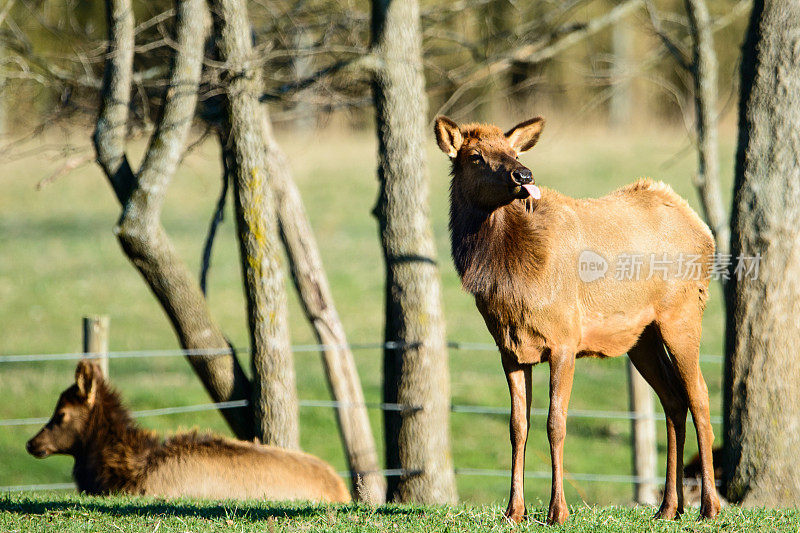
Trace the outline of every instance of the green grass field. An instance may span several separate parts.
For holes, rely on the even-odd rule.
[[[712,532],[716,531],[755,532],[796,532],[800,526],[800,511],[727,508],[713,521],[695,521],[697,510],[689,510],[679,521],[656,521],[651,519],[652,509],[645,507],[615,507],[573,506],[568,522],[558,527],[544,527],[542,521],[547,517],[544,506],[529,510],[529,517],[519,526],[514,526],[503,520],[501,510],[495,506],[454,506],[432,507],[388,505],[377,508],[363,505],[317,506],[302,504],[270,504],[262,502],[202,502],[183,500],[168,503],[151,499],[123,497],[101,498],[41,494],[34,496],[0,496],[0,530],[29,533],[58,531],[65,533],[90,531],[97,532],[209,532],[292,531],[373,532],[411,531],[420,532],[494,532],[539,530],[602,533],[617,533],[621,531],[682,532]]]
[[[85,166],[38,192],[33,185],[59,165],[48,157],[38,155],[0,166],[3,193],[0,197],[0,354],[67,352],[80,349],[80,317],[86,314],[111,315],[111,350],[166,349],[177,347],[173,331],[140,277],[123,256],[112,232],[119,208],[97,167]],[[377,193],[375,143],[370,133],[356,135],[322,132],[306,137],[282,137],[311,218],[337,303],[351,342],[377,342],[382,332],[382,263],[375,220],[370,215]],[[659,129],[655,134],[616,136],[606,132],[582,133],[553,126],[546,131],[538,147],[522,158],[533,170],[537,183],[576,196],[599,196],[642,175],[665,180],[697,207],[691,182],[696,160],[683,131]],[[169,191],[163,221],[178,250],[193,270],[197,270],[204,236],[219,187],[219,157],[211,142],[188,156]],[[207,397],[185,361],[179,358],[113,359],[110,374],[129,405],[136,410],[208,402]],[[430,137],[428,162],[431,179],[431,216],[438,245],[449,340],[491,342],[470,296],[461,291],[449,257],[447,229],[447,162]],[[71,382],[74,362],[3,364],[0,368],[0,419],[48,416],[59,392]],[[569,419],[565,455],[565,470],[576,473],[630,474],[629,421]],[[458,468],[507,469],[510,461],[506,416],[453,413],[451,420],[453,458]],[[246,346],[246,325],[236,248],[229,214],[216,244],[208,298],[213,314],[237,346]],[[508,392],[495,351],[451,351],[450,358],[453,403],[508,407]],[[70,481],[71,460],[65,458],[33,459],[22,446],[38,427],[0,427],[0,486]],[[571,409],[625,410],[628,402],[623,359],[603,361],[583,360],[578,363]],[[342,469],[345,463],[331,409],[301,409],[302,446]],[[47,499],[29,503],[4,500],[6,528],[22,528],[26,520],[19,509],[30,508],[38,521],[93,520],[106,504],[101,501],[64,500],[51,515],[42,510]],[[633,491],[628,484],[569,481],[566,498],[570,504],[628,504]],[[507,477],[458,476],[460,499],[470,504],[497,504],[507,498]],[[497,516],[494,507],[444,510],[397,509],[403,520],[421,517],[420,529],[436,529],[461,512],[474,527]],[[296,362],[300,399],[329,398],[317,354],[297,353]],[[227,431],[219,414],[208,412],[141,419],[144,426],[167,432],[195,426]],[[721,354],[723,325],[719,288],[714,285],[705,323],[702,353]],[[368,402],[380,400],[380,351],[365,350],[355,353]],[[531,473],[550,469],[543,417],[534,418],[526,467]],[[292,339],[298,344],[314,341],[290,287]],[[712,396],[712,414],[720,415],[721,365],[711,363],[702,365]],[[530,479],[526,487],[528,502],[541,506],[549,498],[549,480]],[[535,407],[547,406],[547,366],[534,369]],[[310,529],[330,518],[347,522],[349,513],[315,511],[301,514]],[[363,509],[352,515],[377,527],[390,516]],[[732,169],[731,140],[723,145],[723,172],[727,191]],[[196,518],[165,510],[163,529]],[[614,508],[615,520],[638,520],[640,512]],[[218,529],[225,520],[214,514],[197,528]],[[373,429],[381,446],[381,413],[372,411]],[[587,509],[586,522],[601,524],[603,511]],[[246,507],[253,516],[269,516],[271,507]],[[691,429],[687,441],[687,458],[697,449]],[[120,525],[139,516],[112,512]],[[236,514],[244,530],[255,526],[241,514]],[[664,433],[659,423],[662,458]]]

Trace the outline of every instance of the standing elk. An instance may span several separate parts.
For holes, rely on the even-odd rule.
[[[525,446],[528,434],[532,394],[531,367],[546,360],[550,367],[550,403],[547,427],[552,466],[552,488],[547,523],[562,524],[569,515],[563,491],[563,447],[575,359],[583,356],[616,357],[626,353],[659,397],[667,417],[668,454],[664,497],[656,518],[675,518],[683,512],[682,467],[687,408],[691,411],[696,427],[702,467],[701,517],[713,518],[721,507],[715,490],[708,392],[699,367],[699,344],[714,243],[710,230],[684,200],[663,183],[643,179],[598,199],[574,199],[535,185],[531,172],[517,157],[535,146],[545,122],[540,117],[520,123],[505,134],[497,126],[478,124],[458,125],[444,116],[436,118],[434,129],[439,148],[451,158],[450,228],[453,259],[464,289],[474,295],[476,304],[499,349],[511,396],[512,480],[506,517],[518,523],[525,514],[523,486]],[[609,265],[616,258],[618,267],[635,254],[648,255],[652,260],[620,279],[608,275]],[[681,258],[694,257],[694,276],[681,275]]]
[[[193,432],[178,434],[162,440],[153,432],[139,428],[122,405],[118,395],[105,381],[98,365],[82,359],[76,369],[75,382],[61,394],[51,419],[27,444],[27,451],[39,459],[55,453],[74,456],[73,477],[81,493],[104,495],[118,493],[176,498],[298,500],[336,502],[349,502],[351,498],[345,484],[329,464],[316,457],[301,452]]]

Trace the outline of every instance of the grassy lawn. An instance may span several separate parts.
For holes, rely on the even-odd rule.
[[[525,531],[529,530],[587,532],[651,531],[656,532],[699,532],[732,531],[741,532],[778,531],[795,532],[800,526],[800,513],[796,510],[745,510],[738,508],[724,509],[716,519],[711,521],[696,521],[697,509],[689,509],[682,519],[677,521],[657,521],[650,519],[653,509],[646,507],[616,507],[574,506],[568,520],[562,527],[545,527],[540,522],[546,518],[546,508],[529,508],[529,518],[518,527],[506,523],[498,506],[454,506],[430,507],[389,505],[376,508],[363,505],[332,506],[316,506],[301,504],[269,504],[261,502],[202,502],[183,500],[168,503],[151,499],[123,497],[98,498],[41,494],[34,496],[0,496],[0,530],[11,532],[111,532],[146,531],[150,532],[281,531],[379,532],[404,531],[432,532]]]
[[[80,350],[80,316],[87,314],[111,315],[111,350],[176,348],[176,340],[159,306],[122,254],[112,232],[119,210],[108,186],[95,166],[83,167],[37,193],[35,183],[59,166],[44,156],[0,165],[0,325],[0,354],[63,352]],[[375,220],[370,215],[377,194],[375,143],[370,133],[355,135],[324,132],[305,137],[283,137],[281,141],[289,156],[319,243],[336,301],[351,342],[379,342],[382,331],[382,263]],[[644,175],[664,180],[697,206],[691,182],[696,160],[683,132],[659,129],[657,133],[624,136],[560,129],[556,124],[546,131],[538,147],[522,158],[532,169],[537,183],[576,196],[598,196]],[[193,270],[197,271],[204,237],[219,187],[219,156],[214,143],[205,144],[187,158],[168,193],[163,219],[174,244]],[[138,410],[206,402],[208,398],[186,362],[179,358],[112,360],[111,377],[131,407]],[[449,339],[484,343],[491,340],[470,296],[462,292],[450,260],[447,229],[448,163],[430,138],[431,211],[443,280]],[[59,392],[71,382],[74,362],[3,364],[0,368],[0,419],[48,416]],[[629,421],[569,419],[564,464],[569,473],[630,474]],[[510,458],[506,416],[454,413],[451,418],[453,458],[458,468],[508,469]],[[246,320],[230,212],[215,245],[208,300],[214,315],[236,346],[246,346]],[[507,407],[509,398],[496,351],[453,351],[450,355],[453,403]],[[33,459],[22,448],[36,427],[0,427],[0,486],[70,481],[71,461],[65,458]],[[628,407],[623,359],[578,362],[571,409],[623,410]],[[345,463],[331,409],[301,409],[301,445],[342,469]],[[495,508],[402,509],[395,516],[420,521],[420,529],[436,529],[462,513],[466,518],[456,529],[496,523]],[[632,498],[630,485],[571,481],[566,485],[569,504],[625,504]],[[507,498],[507,477],[458,476],[460,498],[471,504],[493,504]],[[298,352],[296,362],[300,399],[328,399],[328,392],[317,355]],[[310,527],[331,519],[348,529],[351,519],[378,526],[393,516],[362,509],[346,511],[289,510]],[[141,419],[145,426],[166,432],[195,426],[227,432],[220,415],[210,412]],[[67,499],[52,513],[37,514],[31,521],[94,520],[105,502]],[[723,325],[719,288],[715,286],[706,316],[702,351],[711,354],[721,354]],[[380,400],[380,351],[366,349],[355,353],[368,402]],[[535,418],[528,447],[527,469],[532,472],[550,469],[543,418]],[[152,524],[163,518],[162,530],[179,527],[181,520],[199,520],[198,529],[215,530],[226,522],[218,515],[194,518],[194,512],[164,514],[155,506]],[[314,341],[290,287],[292,339],[298,344]],[[712,414],[720,415],[721,365],[711,363],[702,365],[712,396]],[[539,506],[549,498],[549,480],[529,479],[526,488],[528,501]],[[535,407],[547,407],[547,366],[534,370]],[[723,145],[723,170],[727,185],[733,170],[731,140]],[[649,511],[613,509],[614,520],[641,520]],[[3,529],[23,527],[27,519],[14,510],[4,515]],[[249,506],[251,516],[275,516],[276,525],[284,524],[283,511]],[[587,524],[602,524],[605,510],[579,508]],[[142,519],[137,512],[112,514],[119,526]],[[44,504],[5,500],[4,507],[41,509]],[[381,413],[372,411],[373,428],[381,445]],[[244,530],[257,526],[246,514],[234,513]],[[691,429],[687,439],[687,460],[697,447]],[[664,431],[659,425],[663,469]],[[120,508],[138,508],[146,504],[124,504]]]

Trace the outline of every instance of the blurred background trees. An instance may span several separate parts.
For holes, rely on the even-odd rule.
[[[692,78],[677,65],[658,35],[667,36],[678,51],[691,58],[690,23],[681,0],[585,0],[516,2],[511,0],[444,1],[421,1],[422,48],[430,113],[446,112],[458,119],[485,119],[518,114],[534,106],[539,113],[563,113],[574,123],[642,124],[654,119],[675,124],[692,123]],[[263,101],[269,102],[276,127],[321,126],[334,122],[357,128],[366,128],[371,119],[369,82],[353,74],[353,64],[369,52],[369,3],[363,0],[310,0],[299,2],[261,0],[249,2],[253,40],[265,83]],[[4,104],[6,123],[31,126],[46,118],[75,126],[78,116],[92,116],[101,82],[105,36],[102,0],[9,0],[0,11],[3,51],[0,61],[0,76],[8,88]],[[171,1],[132,2],[137,20],[132,132],[152,126],[160,101],[171,50],[170,28],[175,18]],[[719,60],[718,92],[721,106],[729,108],[734,100],[739,47],[749,0],[721,0],[709,3],[711,24]],[[207,97],[213,92],[214,67],[207,64],[205,78]]]

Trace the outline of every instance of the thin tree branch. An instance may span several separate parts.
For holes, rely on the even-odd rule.
[[[230,180],[229,170],[228,172],[226,157],[222,157],[223,172],[222,173],[222,184],[214,214],[210,223],[206,239],[204,244],[202,256],[200,278],[200,287],[204,297],[207,293],[207,278],[210,268],[213,245],[219,225],[224,221],[224,211]]]
[[[740,0],[727,14],[711,22],[710,27],[712,35],[726,28],[742,15],[746,13],[752,4],[752,0]],[[656,65],[665,55],[669,53],[666,49],[662,48],[652,53],[647,57],[640,61],[638,68],[641,72]],[[691,37],[685,42],[681,42],[682,46],[691,46]]]
[[[297,92],[312,86],[324,79],[338,73],[345,73],[357,76],[362,76],[371,75],[379,66],[379,59],[371,53],[366,54],[350,59],[339,61],[327,67],[321,69],[308,77],[288,83],[282,85],[270,92],[265,92],[260,98],[261,102],[278,100],[284,95],[288,93]]]
[[[691,71],[692,67],[692,63],[682,49],[682,43],[676,42],[670,38],[662,28],[660,18],[651,0],[646,0],[646,9],[648,13],[652,28],[654,32],[659,38],[667,51],[671,54],[676,63],[686,71]]]
[[[78,168],[88,163],[93,159],[93,155],[90,153],[73,157],[64,162],[57,170],[39,181],[35,186],[36,190],[41,190],[65,175]]]
[[[136,186],[136,178],[125,155],[125,138],[128,120],[133,66],[134,40],[134,16],[130,0],[106,0],[106,7],[109,41],[103,81],[103,94],[94,137],[94,141],[98,162],[107,176],[118,199],[123,206]]]
[[[699,191],[704,212],[715,238],[717,253],[728,254],[730,239],[730,231],[727,212],[723,205],[719,180],[719,166],[716,99],[717,83],[717,62],[713,42],[709,13],[704,0],[685,0],[685,6],[689,19],[689,25],[693,43],[693,63],[691,71],[694,79],[694,90],[698,143],[698,173],[696,177],[695,184]]]
[[[551,58],[568,48],[610,26],[642,6],[645,0],[625,0],[610,10],[604,15],[591,20],[583,24],[574,24],[561,32],[556,33],[556,40],[546,43],[535,43],[523,46],[507,54],[500,60],[506,69],[515,63],[536,64]]]

